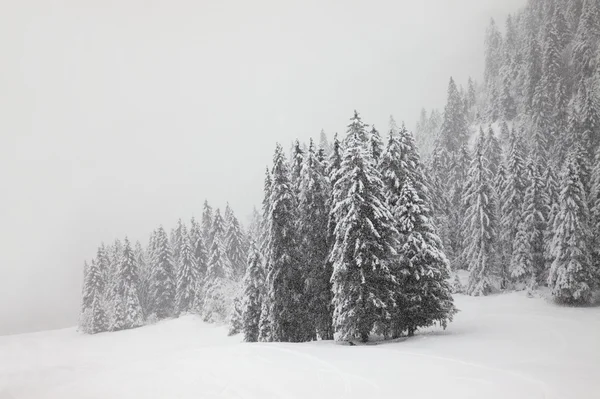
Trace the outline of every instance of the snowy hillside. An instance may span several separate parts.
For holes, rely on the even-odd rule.
[[[240,336],[226,337],[226,328],[203,323],[197,317],[189,316],[137,329],[89,336],[78,333],[73,329],[0,337],[0,399],[54,398],[67,399],[100,398],[351,398],[524,398],[594,398],[600,391],[600,308],[575,308],[559,307],[540,298],[529,299],[522,292],[495,296],[475,298],[457,295],[456,303],[461,311],[446,331],[433,329],[401,342],[362,346],[335,345],[332,341],[297,344],[269,343],[242,343]]]

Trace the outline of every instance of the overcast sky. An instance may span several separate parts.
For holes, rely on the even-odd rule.
[[[92,258],[99,243],[126,236],[146,242],[150,231],[161,223],[170,229],[179,217],[199,216],[204,198],[217,207],[228,201],[243,221],[261,200],[264,170],[278,141],[287,146],[295,138],[317,137],[322,127],[327,133],[342,132],[356,108],[366,122],[385,127],[390,114],[412,127],[421,107],[443,107],[449,75],[464,83],[469,75],[480,78],[483,70],[483,34],[491,16],[502,22],[526,0],[391,0],[387,1],[177,0],[165,1],[139,0],[0,0],[0,334],[76,325],[79,308],[83,260]]]

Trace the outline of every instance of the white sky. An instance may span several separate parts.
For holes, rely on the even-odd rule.
[[[463,84],[470,74],[480,80],[483,69],[483,34],[491,16],[502,22],[526,0],[391,0],[387,1],[175,0],[171,1],[133,0],[0,0],[0,317],[0,334],[74,325],[78,317],[82,262],[92,257],[99,243],[127,235],[145,242],[150,231],[161,223],[171,229],[177,218],[200,214],[203,199],[221,207],[228,200],[243,221],[261,200],[264,168],[270,161],[276,140],[287,147],[294,138],[318,137],[320,130],[343,133],[355,107],[366,122],[385,128],[390,113],[412,127],[421,107],[443,107],[450,74]]]

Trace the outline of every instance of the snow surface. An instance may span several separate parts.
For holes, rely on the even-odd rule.
[[[70,329],[0,337],[0,399],[43,398],[77,399],[94,398],[281,398],[285,399],[298,398],[512,398],[600,398],[600,308],[575,308],[561,307],[540,298],[529,299],[522,292],[495,296],[475,298],[457,295],[456,302],[461,311],[446,331],[431,329],[405,341],[363,346],[337,345],[330,341],[299,344],[241,343],[241,336],[226,337],[226,328],[203,323],[196,316],[188,316],[133,330],[87,336]]]

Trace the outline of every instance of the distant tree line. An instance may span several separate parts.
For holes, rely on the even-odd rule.
[[[228,316],[233,299],[239,293],[241,281],[245,273],[249,239],[231,208],[227,206],[223,217],[219,209],[215,210],[205,201],[201,222],[192,218],[188,227],[181,219],[168,236],[162,225],[151,233],[148,245],[144,247],[138,242],[133,246],[127,238],[108,246],[101,244],[95,257],[84,269],[83,299],[80,326],[83,331],[89,333],[120,330],[137,327],[149,322],[177,316],[189,312],[200,314],[208,322],[224,322]]]
[[[600,264],[600,153],[600,2],[593,0],[548,1],[530,0],[525,8],[507,19],[505,33],[501,35],[493,19],[486,34],[485,71],[483,85],[477,85],[471,79],[466,92],[450,79],[447,102],[440,124],[429,130],[421,128],[427,120],[425,112],[419,123],[419,133],[426,136],[423,140],[434,143],[430,155],[425,162],[430,180],[434,214],[446,251],[454,269],[467,269],[471,271],[466,293],[476,295],[512,288],[526,288],[530,291],[541,285],[550,287],[555,298],[568,303],[588,303],[598,283]]]

